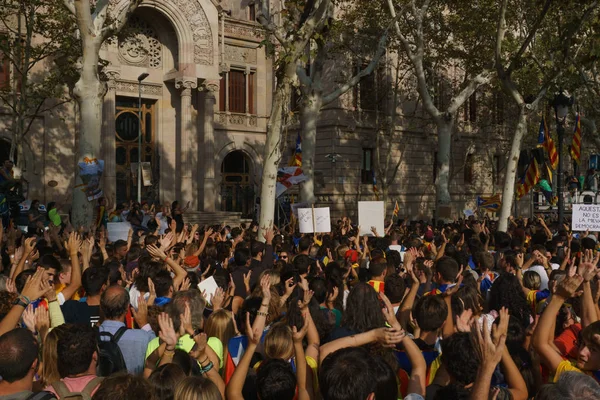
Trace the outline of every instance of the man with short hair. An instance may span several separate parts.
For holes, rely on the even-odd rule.
[[[94,327],[98,322],[100,318],[100,298],[102,293],[105,289],[107,284],[109,273],[108,269],[97,267],[90,267],[84,271],[82,281],[86,294],[85,301],[67,300],[61,307],[66,323],[83,323]]]
[[[387,274],[387,269],[388,265],[385,259],[381,257],[373,260],[369,263],[369,271],[371,278],[367,283],[374,288],[376,292],[381,293],[385,293],[384,287],[385,283],[385,278]]]
[[[435,262],[435,267],[434,280],[437,288],[427,294],[435,295],[444,293],[448,289],[454,286],[460,269],[457,261],[452,258],[447,256],[444,256]]]
[[[2,378],[0,381],[0,400],[23,400],[31,398],[33,394],[32,388],[34,378],[39,366],[38,352],[39,352],[37,341],[28,329],[22,328],[17,328],[6,333],[0,337],[0,375]],[[57,398],[49,394],[44,398],[41,394],[39,399],[49,400]]]
[[[96,376],[96,369],[98,358],[98,349],[97,345],[96,334],[91,326],[82,324],[64,324],[56,328],[59,330],[58,334],[57,349],[58,371],[61,379],[45,388],[55,394],[59,399],[67,396],[71,393],[77,393],[82,392],[92,396],[103,379]]]
[[[145,301],[138,301],[138,311],[134,313],[135,321],[142,329],[126,329],[125,318],[128,312],[130,303],[129,293],[123,287],[115,285],[108,288],[101,294],[100,308],[105,319],[99,327],[99,332],[107,332],[115,336],[122,327],[126,330],[121,334],[117,343],[122,353],[128,372],[135,374],[141,374],[143,371],[146,350],[149,342],[156,337],[147,320],[147,309]]]

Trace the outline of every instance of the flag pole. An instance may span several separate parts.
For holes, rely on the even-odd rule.
[[[312,218],[313,230],[313,234],[316,234],[315,216],[314,204],[311,205],[312,213]]]

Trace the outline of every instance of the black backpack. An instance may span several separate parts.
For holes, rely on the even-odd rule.
[[[96,375],[100,377],[107,377],[114,373],[127,370],[126,364],[122,352],[118,345],[118,342],[127,329],[125,326],[120,328],[114,335],[108,332],[100,332],[98,329],[98,347],[99,349],[97,366],[96,371]],[[109,340],[102,340],[108,336]]]

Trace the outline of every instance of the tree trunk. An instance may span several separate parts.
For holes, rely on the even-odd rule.
[[[87,40],[83,40],[84,47],[81,73],[80,78],[76,84],[73,93],[79,105],[80,113],[79,146],[76,160],[81,163],[85,159],[101,159],[101,134],[103,99],[107,86],[100,81],[98,73],[98,64],[100,43],[85,44]],[[72,214],[72,222],[74,227],[82,226],[86,227],[91,225],[93,216],[93,203],[88,201],[85,193],[78,185],[82,184],[81,179],[77,179],[73,191]],[[77,174],[79,175],[79,168]]]
[[[518,121],[512,141],[511,148],[508,159],[508,164],[506,170],[505,181],[502,194],[502,203],[499,216],[498,229],[499,231],[506,232],[508,227],[508,219],[511,213],[514,197],[515,182],[522,139],[526,132],[527,128],[527,114],[525,109],[525,105],[521,105],[519,114]]]
[[[300,115],[300,119],[302,142],[302,170],[307,179],[301,186],[300,196],[302,201],[311,204],[315,204],[314,185],[314,173],[317,127],[317,123],[320,109],[322,105],[322,98],[320,93],[313,92],[309,95],[307,95],[301,105]]]
[[[260,201],[259,240],[264,241],[264,234],[266,229],[270,228],[273,224],[275,210],[277,173],[281,157],[281,143],[282,133],[284,126],[284,117],[287,113],[291,91],[291,85],[292,79],[295,75],[295,63],[293,64],[287,64],[281,67],[283,72],[278,78],[268,125],[264,154]]]
[[[438,171],[435,183],[436,189],[436,208],[439,206],[446,206],[450,204],[451,198],[449,190],[450,173],[451,142],[454,119],[448,120],[441,118],[437,123],[438,142],[437,165]]]

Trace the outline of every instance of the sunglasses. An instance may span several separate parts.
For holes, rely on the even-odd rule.
[[[288,256],[286,255],[284,256],[280,256],[281,259],[288,259]]]

